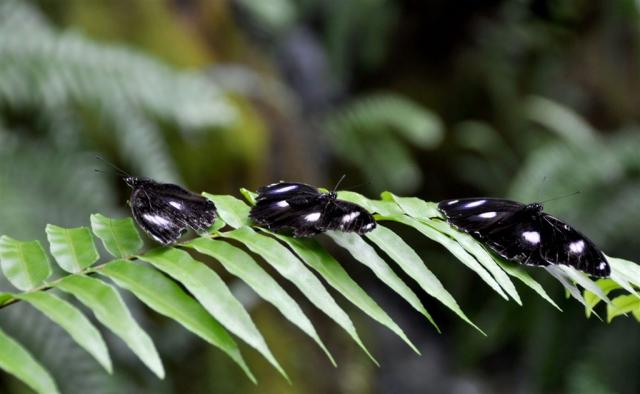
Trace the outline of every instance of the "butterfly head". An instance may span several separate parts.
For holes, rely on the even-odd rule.
[[[142,177],[126,176],[127,177],[123,177],[124,182],[130,187],[134,189],[146,183],[150,182],[150,179]]]
[[[343,174],[334,187],[333,190],[325,194],[327,199],[331,201],[336,200],[337,198],[337,190],[342,181],[345,179],[346,175],[347,174]]]
[[[529,212],[535,213],[542,212],[543,208],[543,205],[540,203],[532,203],[527,205],[526,204],[525,210]]]

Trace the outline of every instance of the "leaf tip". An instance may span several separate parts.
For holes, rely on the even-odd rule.
[[[413,349],[413,350],[418,356],[422,356],[422,354],[419,349],[418,350],[415,346]]]
[[[162,380],[164,380],[165,376],[166,376],[164,368],[160,360],[158,360],[158,363],[152,367],[152,370],[157,377]]]
[[[441,334],[441,330],[435,321],[426,311],[423,314],[431,324],[436,330],[439,334]]]
[[[113,375],[113,367],[110,359],[106,360],[105,360],[102,362],[101,363],[103,367],[107,372],[109,375]]]
[[[336,367],[338,366],[336,361],[332,355],[329,351],[325,349],[325,352],[327,356],[328,357],[330,362],[334,368],[338,368]]]

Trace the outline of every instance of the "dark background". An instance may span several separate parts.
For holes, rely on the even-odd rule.
[[[348,176],[341,187],[375,197],[384,189],[429,200],[484,195],[538,201],[581,192],[546,204],[546,210],[574,224],[611,255],[640,261],[640,142],[639,5],[637,1],[537,0],[506,1],[384,0],[159,0],[155,1],[7,0],[0,1],[0,233],[23,239],[43,239],[46,222],[66,226],[87,225],[91,212],[125,216],[128,191],[117,177],[92,171],[105,166],[94,158],[97,153],[132,173],[183,184],[194,190],[238,195],[238,187],[254,188],[283,178],[331,188],[343,173]],[[405,330],[424,355],[416,356],[393,335],[355,310],[348,310],[382,367],[376,368],[341,330],[308,305],[302,304],[340,364],[334,370],[316,346],[268,306],[248,294],[246,300],[257,324],[294,382],[291,387],[254,352],[244,349],[261,384],[254,387],[222,353],[128,298],[137,318],[155,340],[169,373],[164,381],[156,380],[118,339],[108,338],[115,362],[115,376],[109,376],[60,329],[26,306],[16,305],[1,311],[0,323],[51,370],[64,393],[595,393],[640,393],[640,326],[631,318],[620,318],[609,324],[585,316],[581,305],[564,297],[563,289],[543,271],[528,268],[565,311],[560,313],[528,289],[519,287],[525,306],[506,303],[440,247],[398,227],[473,320],[489,334],[485,338],[427,296],[422,301],[444,331],[440,335],[365,269],[334,250],[347,269]],[[25,386],[4,374],[0,375],[1,393],[27,393]],[[240,294],[244,289],[227,276]]]

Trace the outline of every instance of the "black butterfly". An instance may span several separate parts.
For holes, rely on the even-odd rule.
[[[135,220],[140,227],[154,239],[164,245],[174,244],[189,227],[198,232],[204,232],[212,225],[216,217],[216,208],[213,202],[201,196],[174,184],[160,183],[148,178],[141,177],[125,176],[124,181],[133,189],[129,203]]]
[[[371,214],[359,205],[337,199],[336,192],[323,193],[313,186],[301,183],[279,182],[259,188],[256,200],[256,205],[251,209],[250,216],[255,222],[271,230],[277,230],[283,228],[292,228],[294,237],[308,237],[329,230],[338,230],[363,234],[372,230],[376,227],[376,223]]]
[[[596,277],[608,277],[611,271],[605,256],[592,241],[562,221],[543,212],[543,207],[540,203],[524,204],[504,199],[482,198],[469,198],[467,199],[447,200],[439,203],[438,207],[445,215],[449,223],[479,240],[505,259],[527,265],[544,266],[551,264],[561,264],[568,265]]]

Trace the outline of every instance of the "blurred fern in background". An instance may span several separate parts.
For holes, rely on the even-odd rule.
[[[175,166],[170,157],[164,134],[159,128],[159,122],[169,122],[182,134],[193,133],[199,130],[221,128],[229,125],[234,119],[233,109],[215,85],[202,74],[175,71],[163,64],[129,49],[95,43],[73,32],[59,32],[50,26],[37,11],[22,2],[12,0],[3,3],[0,9],[0,101],[8,113],[19,121],[21,115],[29,113],[37,119],[36,125],[44,138],[58,150],[97,149],[106,144],[137,171],[157,178],[173,180],[178,178]]]

